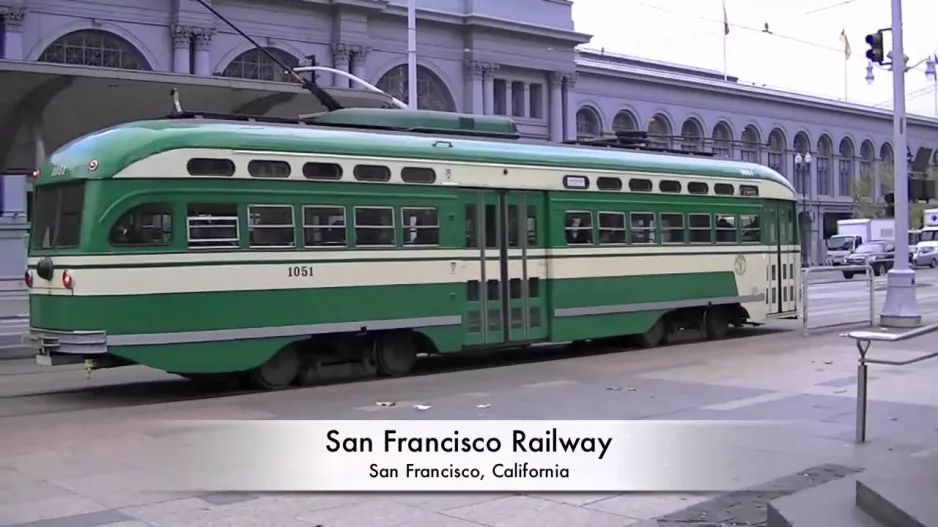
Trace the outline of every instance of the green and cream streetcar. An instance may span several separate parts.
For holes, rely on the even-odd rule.
[[[30,288],[31,333],[42,365],[87,361],[96,368],[140,364],[189,377],[216,374],[248,379],[268,390],[348,371],[350,366],[390,376],[406,375],[420,355],[632,335],[645,348],[663,344],[674,329],[696,327],[715,340],[731,327],[796,316],[800,258],[793,187],[780,175],[765,166],[670,152],[649,152],[627,137],[574,145],[522,141],[510,119],[422,111],[342,109],[295,121],[181,114],[166,119],[129,123],[87,135],[60,148],[38,172],[27,281]]]

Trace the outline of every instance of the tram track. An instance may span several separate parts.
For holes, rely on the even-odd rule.
[[[265,393],[259,390],[237,389],[218,385],[202,384],[153,370],[139,368],[131,376],[112,369],[92,372],[92,386],[82,385],[84,374],[80,369],[52,372],[48,370],[25,370],[21,373],[7,374],[0,382],[0,417],[27,416],[107,408],[119,408],[215,399]],[[421,358],[408,378],[495,368],[629,352],[637,348],[624,347],[615,341],[596,341],[583,343],[569,343],[531,348],[473,352]],[[291,387],[282,391],[293,391],[340,384],[379,382],[386,378],[371,376],[359,376],[318,382],[311,385]],[[727,342],[790,331],[785,328],[744,328],[726,337]],[[670,346],[693,343],[693,337],[680,337],[661,349],[664,354]],[[18,389],[13,385],[18,376],[22,387]]]

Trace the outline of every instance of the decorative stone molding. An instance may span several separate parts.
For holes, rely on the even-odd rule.
[[[346,64],[350,62],[352,51],[349,46],[343,43],[333,43],[332,46],[333,65]]]
[[[470,60],[465,61],[465,68],[467,75],[473,78],[482,78],[485,72],[485,64],[478,61]]]
[[[350,47],[350,58],[357,63],[363,63],[366,59],[371,50],[370,46],[364,45],[356,45]]]
[[[496,72],[500,69],[500,64],[494,63],[482,63],[482,67],[485,74],[490,76]]]
[[[188,27],[180,25],[174,25],[171,29],[171,33],[175,49],[176,48],[188,48],[190,44],[192,35],[192,29]]]
[[[3,25],[6,30],[18,32],[22,30],[22,24],[26,14],[26,10],[24,7],[16,6],[0,6],[0,15],[3,19]]]
[[[566,74],[559,72],[550,72],[548,76],[549,78],[549,83],[553,86],[562,86],[566,78]]]
[[[564,81],[567,89],[573,89],[576,84],[578,76],[576,73],[568,73],[564,75]]]
[[[195,43],[197,49],[201,49],[204,50],[210,47],[212,39],[216,32],[215,28],[190,28],[190,34]]]

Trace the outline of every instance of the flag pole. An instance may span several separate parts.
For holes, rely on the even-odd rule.
[[[727,14],[726,9],[726,0],[722,0],[723,16],[724,25],[723,38],[723,59],[724,81],[728,81],[728,71],[727,48],[727,40],[729,29]]]
[[[407,19],[408,39],[408,106],[412,109],[418,109],[417,90],[417,69],[416,34],[416,0],[409,0],[408,5]]]
[[[849,102],[848,95],[848,86],[849,82],[848,69],[848,59],[845,54],[844,61],[843,71],[844,75],[844,98],[845,102]]]

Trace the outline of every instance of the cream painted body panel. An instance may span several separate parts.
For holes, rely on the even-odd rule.
[[[360,164],[382,164],[391,170],[391,180],[383,184],[413,185],[403,181],[400,174],[404,167],[433,168],[438,176],[434,185],[527,190],[567,190],[563,185],[563,175],[589,176],[594,179],[599,176],[650,179],[655,190],[647,194],[659,194],[658,183],[661,179],[682,181],[682,193],[687,194],[687,182],[702,181],[711,184],[710,195],[715,195],[712,187],[714,183],[743,184],[758,187],[760,199],[794,200],[795,195],[789,188],[775,182],[753,179],[718,178],[706,176],[665,175],[636,172],[624,172],[512,165],[480,164],[463,162],[396,159],[275,152],[190,148],[163,152],[135,162],[113,177],[150,179],[171,178],[194,178],[187,173],[186,165],[190,159],[198,157],[211,157],[231,159],[237,169],[232,177],[208,177],[203,179],[255,179],[248,172],[248,164],[251,160],[282,161],[291,165],[291,175],[278,181],[289,180],[314,182],[303,177],[302,167],[305,162],[327,162],[342,165],[343,177],[332,182],[357,182],[352,175],[354,166]],[[583,192],[613,193],[614,191],[598,190],[595,183]],[[623,181],[623,192],[629,192],[627,181]],[[744,176],[746,169],[740,168],[740,177]]]
[[[247,252],[55,257],[56,271],[51,281],[35,278],[31,294],[78,296],[168,294],[203,292],[276,290],[468,282],[482,279],[477,250],[416,250],[412,251],[323,251],[251,253]],[[612,278],[625,276],[734,271],[739,296],[768,295],[767,269],[775,255],[762,246],[708,247],[680,246],[658,255],[639,255],[662,247],[633,247],[536,249],[527,251],[527,276],[546,279]],[[768,302],[745,303],[753,322],[762,322],[772,310]],[[524,273],[521,250],[511,250],[510,277],[521,277]],[[289,267],[309,265],[314,269],[312,277],[289,277]],[[486,261],[486,277],[499,277],[498,259]],[[67,268],[73,277],[74,287],[69,291],[61,285],[61,275]],[[80,265],[129,265],[125,267],[68,269]],[[737,264],[739,256],[745,257],[745,266],[740,274]],[[367,257],[391,259],[395,261],[361,261]],[[30,258],[30,264],[35,265],[39,258]],[[601,258],[595,257],[597,253],[606,254]],[[132,267],[146,263],[148,267]]]

